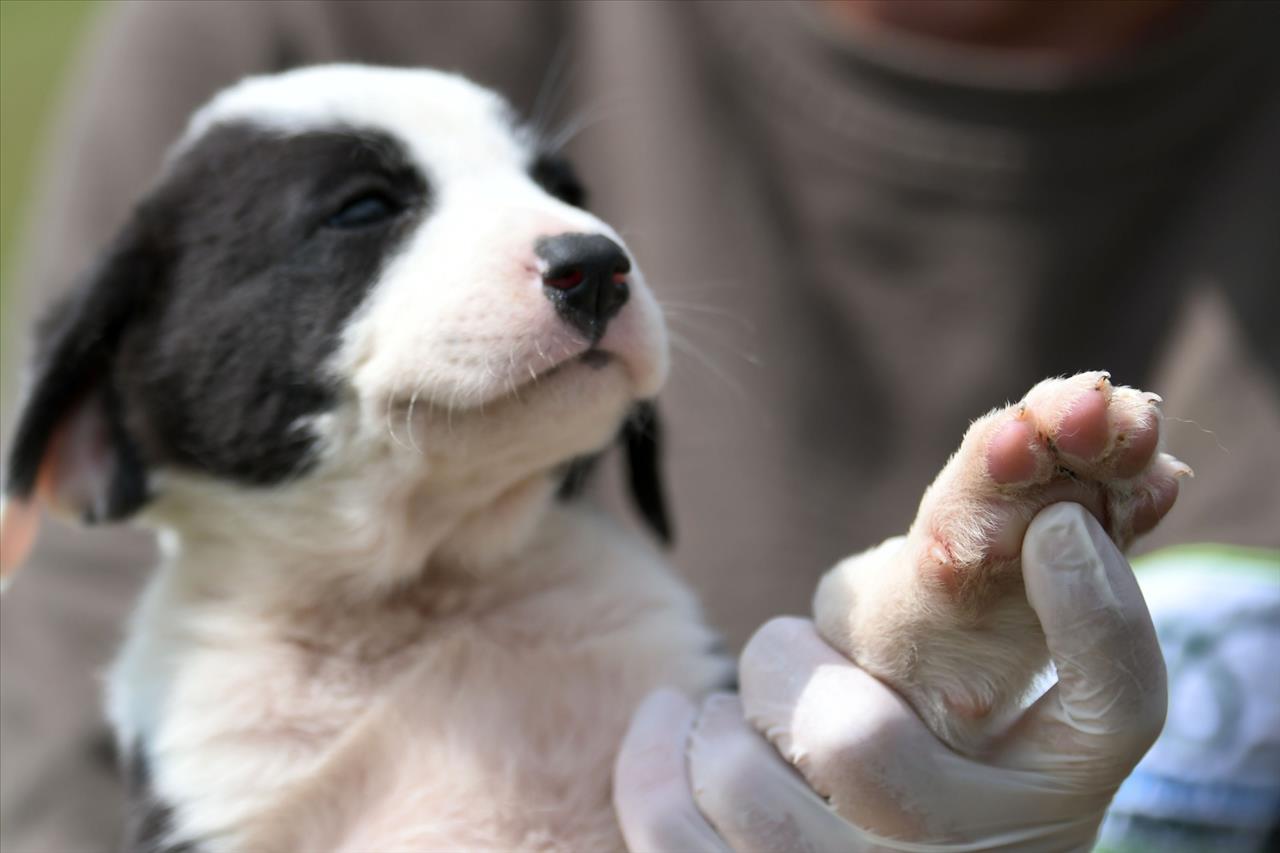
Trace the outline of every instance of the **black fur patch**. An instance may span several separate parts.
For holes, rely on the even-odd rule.
[[[552,196],[570,205],[585,209],[587,202],[587,192],[569,161],[559,154],[543,153],[537,156],[530,167],[530,174],[536,183]]]
[[[150,769],[142,749],[138,748],[128,759],[125,781],[126,785],[127,811],[125,834],[122,847],[123,853],[197,853],[197,849],[192,842],[172,841],[172,808],[155,797],[151,784]]]
[[[335,389],[321,369],[335,348],[344,325],[378,277],[388,258],[428,209],[428,183],[395,140],[379,132],[351,129],[284,134],[243,123],[215,127],[175,161],[157,189],[141,204],[104,265],[52,315],[37,363],[33,390],[18,426],[7,489],[11,494],[28,495],[51,434],[79,402],[92,398],[102,402],[115,455],[114,518],[145,500],[145,470],[153,465],[173,465],[249,484],[272,484],[305,471],[312,458],[313,438],[295,424],[333,405]]]
[[[87,284],[75,290],[46,316],[37,334],[37,347],[31,389],[16,428],[16,434],[10,453],[6,493],[24,498],[32,494],[46,449],[57,430],[74,412],[97,420],[111,449],[109,494],[98,497],[98,506],[85,509],[91,520],[128,514],[140,505],[139,490],[145,495],[145,471],[141,470],[136,446],[118,427],[118,396],[109,378],[114,353],[136,305],[142,303],[159,276],[160,254],[145,248],[150,243],[137,221],[128,227],[88,277]]]
[[[675,535],[661,474],[661,449],[662,445],[661,426],[656,406],[650,401],[643,401],[636,404],[622,431],[622,438],[627,462],[628,480],[631,495],[637,509],[653,531],[664,544],[672,544]]]
[[[560,480],[556,495],[557,499],[563,501],[570,501],[582,495],[590,482],[600,458],[601,454],[577,457],[571,460],[562,467],[559,472]]]

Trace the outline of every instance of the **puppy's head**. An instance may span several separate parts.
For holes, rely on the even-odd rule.
[[[305,494],[311,482],[397,481],[405,487],[492,497],[522,480],[544,475],[607,444],[636,403],[654,396],[666,376],[668,347],[658,307],[617,232],[582,208],[582,191],[568,166],[518,127],[502,99],[457,77],[434,72],[331,66],[248,80],[222,93],[196,114],[162,175],[100,264],[42,328],[28,396],[9,458],[3,566],[10,568],[22,558],[39,504],[51,504],[91,521],[123,519],[190,489]],[[660,502],[650,510],[662,524]]]

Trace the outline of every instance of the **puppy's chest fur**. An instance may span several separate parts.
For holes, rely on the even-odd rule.
[[[664,683],[698,694],[724,681],[730,667],[712,652],[714,638],[701,624],[696,604],[654,552],[586,510],[556,508],[518,559],[474,574],[445,566],[429,567],[421,579],[378,601],[352,601],[341,595],[289,601],[288,584],[273,582],[271,593],[245,596],[188,565],[171,565],[155,579],[111,679],[111,712],[126,749],[136,750],[152,770],[151,796],[170,810],[169,843],[195,841],[200,849],[603,849],[621,847],[609,797],[612,761],[630,713],[646,692]]]

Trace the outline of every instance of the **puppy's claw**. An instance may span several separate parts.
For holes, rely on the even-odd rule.
[[[1195,478],[1194,470],[1186,463],[1167,453],[1160,453],[1160,461],[1167,466],[1170,470],[1175,479],[1188,478]]]

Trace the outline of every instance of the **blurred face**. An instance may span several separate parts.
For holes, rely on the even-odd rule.
[[[822,0],[834,13],[869,30],[892,30],[995,50],[1046,51],[1074,58],[1099,58],[1120,52],[1155,35],[1184,8],[1199,5],[1193,0],[1122,0],[1098,2],[1087,0]]]

